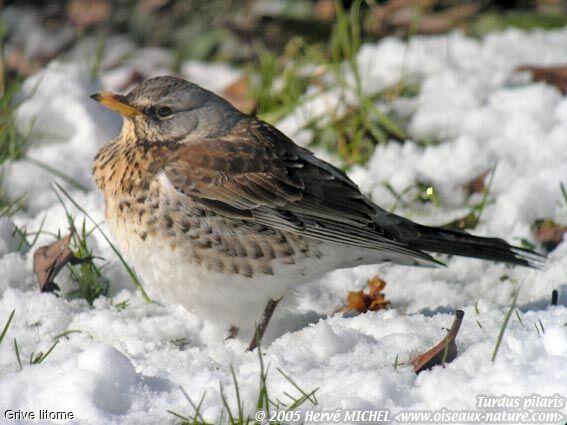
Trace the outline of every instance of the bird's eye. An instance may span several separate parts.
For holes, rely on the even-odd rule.
[[[170,117],[172,114],[172,109],[166,106],[161,106],[157,108],[155,112],[157,117],[161,119],[164,119]]]

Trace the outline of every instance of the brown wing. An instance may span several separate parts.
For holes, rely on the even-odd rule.
[[[255,221],[264,225],[318,239],[384,251],[394,252],[429,261],[433,260],[428,255],[410,248],[391,232],[376,223],[377,216],[389,215],[366,199],[344,172],[317,158],[309,151],[298,146],[276,129],[258,120],[252,118],[243,120],[225,136],[188,143],[173,154],[164,170],[166,176],[177,191],[221,215]]]

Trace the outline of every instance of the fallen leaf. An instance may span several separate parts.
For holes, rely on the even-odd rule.
[[[67,7],[67,11],[70,21],[78,28],[83,29],[106,21],[112,12],[112,4],[107,0],[71,0]]]
[[[478,6],[469,2],[469,4],[457,5],[437,13],[433,13],[423,16],[418,20],[417,29],[418,33],[433,34],[444,33],[458,26],[465,20],[476,14],[478,10]]]
[[[382,291],[386,287],[386,282],[376,275],[367,281],[368,293],[361,291],[348,292],[347,298],[345,306],[338,310],[340,312],[344,312],[355,311],[360,313],[364,313],[368,311],[375,311],[385,309],[390,305],[390,301],[387,301]]]
[[[143,16],[147,16],[157,11],[162,8],[168,4],[169,0],[139,0],[136,6],[136,13]]]
[[[415,16],[415,10],[425,11],[428,10],[433,6],[434,2],[433,0],[392,0],[382,4],[373,6],[371,15],[366,24],[367,29],[376,34],[383,33],[388,26],[390,24],[394,21],[398,20],[402,17],[410,15]]]
[[[543,246],[548,252],[553,251],[563,240],[564,234],[567,233],[567,226],[557,224],[552,220],[539,220],[535,222],[536,232],[536,238]]]
[[[554,86],[560,90],[563,94],[567,94],[567,65],[557,66],[541,67],[526,65],[515,68],[517,72],[527,71],[531,73],[533,80],[538,82],[541,81]]]
[[[362,291],[355,292],[350,292],[347,296],[347,301],[345,306],[342,311],[354,311],[363,312],[367,311],[367,300],[368,296]]]
[[[410,31],[429,34],[436,33],[443,33],[459,26],[478,13],[478,4],[470,3],[448,7],[440,10],[440,2],[433,0],[392,0],[382,5],[372,7],[372,12],[365,24],[366,30],[375,35],[380,35],[396,33],[402,34]]]
[[[382,309],[386,309],[390,303],[390,301],[385,300],[385,296],[382,292],[386,285],[386,282],[378,276],[373,276],[368,282],[369,293],[370,303],[368,310],[372,311],[376,311]]]
[[[318,0],[313,6],[313,12],[316,17],[322,20],[327,21],[331,21],[335,18],[336,14],[335,7],[332,0]]]
[[[222,93],[222,97],[224,98],[235,107],[241,111],[248,114],[253,112],[257,105],[248,95],[249,85],[248,77],[245,75],[240,78],[225,88]]]
[[[438,344],[428,351],[415,357],[415,358],[409,362],[413,365],[414,371],[417,374],[425,370],[430,370],[433,366],[440,365],[453,361],[457,356],[457,346],[455,340],[461,325],[464,315],[464,311],[460,310],[457,310],[452,325],[447,334]]]
[[[15,72],[22,75],[30,75],[39,68],[40,68],[41,64],[34,62],[27,58],[22,49],[18,47],[14,47],[7,53],[5,61],[6,63],[6,68]]]
[[[468,183],[463,186],[465,190],[466,190],[468,194],[478,193],[482,193],[485,189],[486,187],[486,183],[485,181],[490,171],[486,171],[475,178]]]
[[[73,258],[73,254],[69,247],[71,235],[70,235],[49,245],[40,247],[34,252],[33,269],[38,281],[39,287],[41,292],[52,292],[58,289],[57,285],[52,281],[55,277],[64,266],[68,262]]]

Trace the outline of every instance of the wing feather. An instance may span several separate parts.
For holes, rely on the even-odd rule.
[[[296,145],[276,129],[254,118],[250,118],[242,121],[225,136],[188,143],[173,153],[164,170],[165,175],[177,191],[221,215],[249,220],[282,230],[321,240],[408,256],[430,262],[434,261],[429,255],[409,247],[396,233],[398,225],[389,229],[378,225],[376,218],[385,212],[365,198],[344,172],[317,158],[309,151]]]

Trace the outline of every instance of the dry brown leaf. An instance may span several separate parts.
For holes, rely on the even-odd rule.
[[[257,106],[253,99],[251,99],[248,95],[249,84],[248,77],[245,75],[240,78],[228,86],[223,90],[222,95],[228,102],[241,111],[248,114],[252,112]]]
[[[136,13],[142,16],[146,16],[160,9],[166,5],[170,0],[140,0],[136,6]]]
[[[375,311],[385,309],[390,305],[390,301],[387,301],[382,291],[386,287],[386,282],[376,275],[367,281],[368,293],[361,291],[349,292],[347,298],[345,306],[338,310],[340,312],[344,312],[355,311],[360,313],[364,313],[368,311]]]
[[[27,76],[31,74],[38,69],[42,65],[35,62],[30,61],[25,55],[22,49],[18,47],[13,47],[9,52],[6,57],[5,65],[8,70],[16,71],[18,74]]]
[[[444,33],[458,26],[464,20],[476,14],[478,7],[476,4],[468,3],[470,4],[459,5],[452,7],[437,13],[433,13],[423,16],[419,21],[417,25],[417,31],[420,33],[433,34]]]
[[[376,311],[382,309],[386,309],[390,303],[390,301],[385,300],[385,296],[382,292],[386,285],[386,282],[378,276],[375,276],[368,280],[370,304],[368,310],[372,311]]]
[[[405,9],[412,10],[415,17],[416,10],[428,10],[432,7],[436,0],[391,0],[381,5],[372,7],[372,14],[375,19],[382,21],[389,18],[393,14],[400,10]]]
[[[41,292],[54,292],[52,291],[59,288],[52,281],[62,268],[73,258],[73,254],[69,247],[71,235],[68,236],[49,245],[40,247],[34,252],[33,269],[38,281],[39,287]]]
[[[545,249],[549,252],[555,249],[563,240],[564,234],[567,234],[567,226],[557,224],[552,220],[539,220],[535,223],[536,229],[536,239],[543,245]]]
[[[354,311],[363,312],[367,311],[367,300],[368,296],[362,291],[355,292],[349,292],[347,296],[346,304],[341,311]]]
[[[318,0],[313,6],[313,12],[316,17],[322,20],[327,21],[331,21],[335,19],[336,13],[334,4],[332,0]]]
[[[464,311],[460,310],[457,310],[452,325],[447,334],[438,344],[428,351],[415,357],[410,362],[413,366],[415,374],[418,374],[424,370],[429,370],[434,366],[453,361],[457,356],[457,346],[455,340],[461,325],[464,315]]]
[[[526,65],[524,66],[519,66],[515,71],[526,71],[530,72],[534,81],[542,81],[558,88],[563,94],[567,94],[567,65],[543,67]]]
[[[490,171],[486,171],[478,176],[468,183],[464,185],[464,189],[470,194],[477,193],[481,193],[485,190],[486,186],[486,181],[485,183],[486,178]]]
[[[478,11],[478,5],[473,2],[457,5],[439,10],[440,2],[436,0],[393,0],[379,6],[372,7],[372,13],[367,20],[365,25],[368,31],[376,35],[395,32],[395,30],[402,30],[406,33],[410,29],[419,33],[444,33],[460,25],[469,18],[476,15]]]
[[[67,13],[71,22],[76,26],[82,29],[104,22],[110,15],[112,11],[112,4],[107,0],[71,0],[67,7]]]
[[[388,24],[398,27],[409,28],[415,20],[416,14],[416,10],[414,5],[408,5],[410,6],[403,7],[393,11],[387,20]]]

